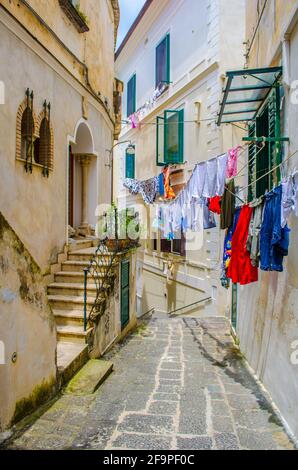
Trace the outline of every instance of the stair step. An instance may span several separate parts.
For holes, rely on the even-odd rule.
[[[62,283],[55,282],[48,285],[48,294],[52,295],[59,294],[57,295],[63,294],[71,296],[84,296],[84,284],[74,283],[66,283],[68,282]],[[90,283],[87,287],[87,291],[88,295],[95,297],[96,295],[96,286],[91,284]]]
[[[82,296],[59,295],[54,295],[50,294],[49,296],[48,294],[48,299],[54,309],[77,310],[83,310],[84,308],[84,297]],[[87,305],[89,309],[93,304],[94,302],[94,297],[87,296]]]
[[[62,385],[66,383],[88,360],[88,347],[86,344],[82,344],[78,342],[60,341],[58,339],[57,346],[57,364],[59,376]]]
[[[68,251],[71,252],[86,248],[92,247],[93,245],[93,240],[87,239],[88,240],[80,239],[75,239],[74,242],[69,244],[68,247]]]
[[[62,271],[76,271],[76,272],[80,271],[83,273],[84,268],[85,268],[89,267],[90,261],[84,260],[86,261],[78,260],[73,260],[69,261],[69,260],[62,263]],[[96,267],[103,272],[108,268],[110,268],[110,266],[106,264],[104,264],[101,267],[99,266]],[[116,266],[118,262],[114,262],[113,265]]]
[[[63,282],[76,283],[82,283],[84,280],[84,272],[82,271],[60,271],[55,273],[55,282],[59,283]],[[108,273],[108,274],[101,272],[98,273],[91,276],[91,274],[88,274],[87,280],[88,286],[95,282],[95,279],[104,277],[107,275],[111,278],[113,277],[113,273]]]
[[[56,328],[57,332],[58,340],[61,340],[65,342],[69,341],[72,342],[77,342],[86,343],[86,340],[90,334],[92,330],[92,328],[90,328],[86,331],[85,332],[82,325],[57,325]]]
[[[55,317],[56,323],[57,326],[64,325],[79,325],[83,328],[84,321],[84,317],[83,310],[71,310],[53,309],[53,313]]]
[[[95,392],[98,388],[110,374],[113,369],[113,363],[102,359],[90,359],[84,366],[69,383],[65,390],[66,394],[82,395],[91,394]]]

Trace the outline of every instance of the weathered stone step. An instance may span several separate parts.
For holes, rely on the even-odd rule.
[[[90,334],[92,330],[92,328],[88,328],[85,332],[82,325],[56,325],[58,341],[59,340],[66,342],[68,341],[75,342],[79,342],[85,344],[87,339]]]
[[[68,252],[71,252],[86,248],[90,248],[93,247],[93,240],[88,239],[86,240],[83,239],[81,240],[78,239],[73,242],[75,243],[70,243],[68,246]]]
[[[84,296],[84,284],[63,282],[61,283],[55,282],[48,285],[48,294],[51,295],[57,295],[78,296]],[[97,296],[96,295],[96,286],[94,285],[90,285],[90,283],[87,287],[87,292],[88,296],[93,297]]]
[[[63,385],[87,362],[89,357],[88,352],[88,347],[85,343],[81,344],[80,342],[58,341],[57,344],[57,365],[60,383]]]
[[[54,295],[50,294],[52,295],[48,295],[48,299],[54,309],[77,310],[83,310],[84,308],[84,297],[82,296],[59,295]],[[93,305],[94,301],[94,297],[88,296],[87,299],[87,306],[89,310],[92,305]]]
[[[85,268],[89,267],[90,262],[89,261],[73,260],[69,261],[69,260],[62,263],[62,271],[82,271],[83,274],[84,267]],[[97,265],[97,269],[100,271],[104,273],[109,269],[110,271],[110,266],[106,264],[101,264],[103,265]],[[118,265],[115,261],[114,266]]]
[[[83,283],[84,281],[84,272],[82,271],[61,271],[55,273],[55,282],[62,283],[62,282],[75,283]],[[98,273],[91,276],[91,274],[88,274],[87,281],[87,285],[91,284],[91,285],[95,283],[95,279],[104,278],[106,275],[111,278],[113,277],[113,276],[112,272],[107,274],[103,272]]]
[[[69,394],[82,395],[90,394],[94,393],[97,389],[111,373],[113,369],[113,363],[102,359],[90,359],[75,376],[69,383],[65,389],[65,393]]]
[[[83,328],[84,321],[84,317],[83,310],[71,310],[53,309],[53,313],[55,317],[56,323],[56,325],[79,325]]]

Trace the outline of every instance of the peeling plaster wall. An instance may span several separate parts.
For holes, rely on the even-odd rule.
[[[18,419],[46,399],[52,396],[55,391],[56,375],[56,331],[54,318],[47,302],[46,291],[41,273],[39,268],[22,243],[8,224],[0,212],[0,339],[4,346],[4,364],[0,364],[0,431],[2,431],[10,424],[12,419]],[[11,361],[16,352],[16,362]]]

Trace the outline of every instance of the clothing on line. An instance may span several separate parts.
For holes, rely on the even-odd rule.
[[[248,237],[247,241],[246,246],[250,254],[251,261],[253,266],[259,266],[260,252],[260,232],[262,224],[263,218],[263,214],[264,204],[263,197],[262,197],[250,204],[254,211],[250,223]]]
[[[170,183],[170,167],[166,167],[163,169],[164,181],[164,195],[165,199],[174,199],[176,196],[174,191]]]
[[[289,234],[290,230],[286,224],[284,228],[281,225],[281,213],[282,191],[282,185],[280,185],[265,195],[265,200],[264,215],[260,235],[260,269],[266,271],[276,271],[280,272],[283,271],[283,258],[288,254],[289,238]]]
[[[222,229],[226,229],[230,227],[233,223],[234,216],[235,210],[235,186],[233,179],[227,183],[225,191],[221,201],[221,205],[220,228]]]
[[[253,211],[253,209],[247,205],[243,205],[242,209],[241,209],[237,225],[234,233],[232,237],[232,246],[231,257],[227,272],[227,277],[231,279],[233,283],[241,283],[239,284],[244,285],[258,281],[258,268],[252,265],[249,252],[246,247],[246,243],[248,235],[249,226]]]
[[[238,153],[241,148],[241,146],[238,146],[234,148],[229,150],[228,149],[228,154],[226,170],[226,177],[228,178],[235,177],[237,174],[237,167]]]
[[[212,198],[209,198],[208,202],[209,210],[214,213],[219,214],[221,213],[221,198],[220,196],[216,196]]]
[[[140,193],[143,199],[146,204],[153,204],[157,194],[158,190],[158,177],[154,177],[144,181],[139,181],[135,179],[126,178],[123,183],[123,184],[132,194],[136,194]]]

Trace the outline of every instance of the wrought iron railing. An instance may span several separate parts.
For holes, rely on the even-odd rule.
[[[100,241],[88,265],[84,270],[84,331],[86,331],[88,324],[93,324],[97,323],[106,310],[108,298],[113,293],[116,275],[115,270],[121,257],[125,256],[130,250],[139,246],[139,239],[130,239],[127,235],[126,225],[125,228],[126,238],[123,238],[123,232],[120,239],[118,235],[119,220],[120,216],[116,208],[113,215],[113,229],[114,235],[112,238],[108,235]],[[88,282],[95,287],[95,297],[93,296],[88,298]],[[135,225],[138,225],[138,214],[133,215]],[[107,220],[107,214],[104,214],[104,218]],[[108,221],[104,224],[108,225]]]

